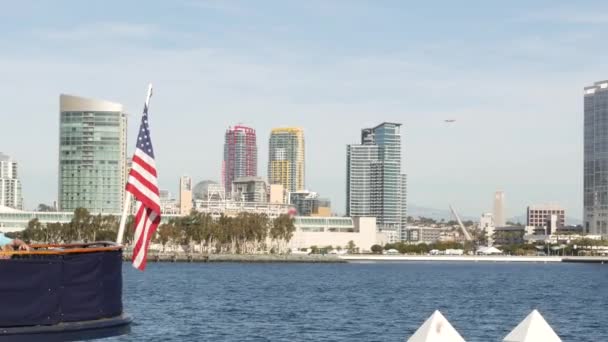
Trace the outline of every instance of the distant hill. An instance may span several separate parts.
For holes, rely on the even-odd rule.
[[[413,205],[408,204],[408,216],[417,217],[422,217],[431,218],[437,221],[443,220],[448,221],[455,219],[448,208],[444,209],[440,209],[424,207]],[[459,213],[461,220],[468,220],[479,221],[479,217],[470,216]]]

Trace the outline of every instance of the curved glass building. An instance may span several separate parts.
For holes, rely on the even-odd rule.
[[[121,104],[61,94],[60,99],[59,180],[58,206],[60,211],[72,211],[77,208],[81,207],[96,213],[120,213],[123,204],[124,188],[126,180],[126,155],[127,119]]]

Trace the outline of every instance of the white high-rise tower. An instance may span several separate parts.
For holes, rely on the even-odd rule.
[[[19,165],[12,158],[0,152],[0,206],[10,207],[16,209],[22,209],[22,204],[21,183],[18,177],[17,166]]]

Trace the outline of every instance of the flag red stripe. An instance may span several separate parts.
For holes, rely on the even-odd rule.
[[[138,251],[138,255],[140,253],[144,253],[144,255],[140,264],[137,268],[142,271],[145,269],[147,262],[147,251],[149,247],[150,242],[160,222],[160,218],[158,215],[150,225],[147,234],[143,234],[142,235],[140,240],[144,239],[144,246],[143,251]],[[147,238],[143,236],[145,235],[148,237]]]
[[[148,249],[151,238],[155,232],[157,227],[160,222],[160,217],[157,216],[153,222],[149,222],[148,228],[146,228],[149,218],[150,213],[149,210],[144,208],[143,211],[144,212],[142,220],[143,220],[142,232],[135,246],[133,254],[133,264],[139,269],[143,271],[145,268],[146,262],[147,260],[146,253]],[[143,257],[141,257],[141,262],[137,266],[134,261],[138,258],[140,253],[143,253]]]
[[[127,191],[131,192],[138,201],[142,202],[143,206],[147,207],[151,209],[159,215],[160,215],[161,211],[160,208],[160,204],[151,199],[141,192],[137,187],[130,183],[125,187]]]
[[[159,190],[157,186],[158,185],[153,184],[137,171],[133,169],[131,169],[129,176],[133,176],[136,179],[144,186],[154,193],[158,195],[159,195]]]
[[[140,206],[138,211],[136,214],[134,221],[134,231],[138,229],[139,223],[141,222],[144,211],[145,213],[145,208],[142,204],[142,206]],[[139,237],[136,242],[135,240],[134,242],[133,253],[132,258],[135,259],[137,254],[139,254],[139,253],[141,246],[141,240],[144,234],[140,233]],[[134,235],[137,236],[137,234]]]
[[[150,165],[145,161],[143,159],[136,155],[134,155],[131,162],[136,163],[139,165],[155,177],[157,177],[157,175],[155,167]]]

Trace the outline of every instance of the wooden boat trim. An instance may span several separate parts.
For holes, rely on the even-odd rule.
[[[63,255],[85,253],[89,253],[106,252],[122,250],[124,247],[113,242],[95,242],[93,243],[63,244],[34,244],[30,245],[31,250],[27,251],[20,250],[8,251],[0,251],[0,256],[10,256],[17,255],[21,256],[34,255]]]

